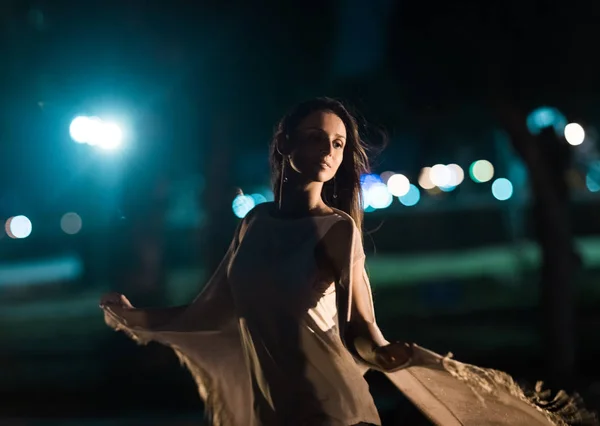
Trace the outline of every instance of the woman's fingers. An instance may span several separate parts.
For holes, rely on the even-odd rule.
[[[105,294],[101,299],[100,304],[101,307],[110,305],[113,306],[121,306],[127,308],[133,308],[133,306],[127,298],[123,295],[115,292]]]
[[[121,296],[120,298],[122,305],[128,308],[134,308],[132,304],[130,302],[125,295],[119,295]]]
[[[398,368],[405,365],[411,361],[413,353],[412,345],[402,342],[395,342],[376,349],[376,354],[379,362],[387,369],[391,369]]]
[[[100,305],[117,304],[120,299],[121,294],[115,293],[109,293],[102,296],[100,301]]]

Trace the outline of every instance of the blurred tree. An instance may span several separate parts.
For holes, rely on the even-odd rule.
[[[533,219],[535,234],[542,252],[541,289],[542,331],[545,358],[553,381],[568,386],[573,382],[575,374],[575,287],[574,278],[580,262],[574,244],[569,215],[569,193],[566,178],[567,167],[570,163],[568,146],[551,128],[536,136],[530,134],[526,126],[526,115],[516,107],[503,100],[496,99],[495,110],[500,121],[507,132],[516,150],[520,154],[528,169],[533,199]]]
[[[555,63],[555,51],[565,43],[564,10],[555,4],[549,4],[543,9],[518,2],[509,2],[505,4],[491,4],[487,10],[486,28],[480,27],[480,36],[487,44],[482,56],[484,60],[484,82],[491,112],[508,136],[515,150],[522,159],[527,169],[533,210],[533,231],[541,250],[542,262],[540,281],[541,332],[544,354],[550,380],[557,385],[569,387],[574,383],[576,372],[575,305],[575,277],[580,261],[575,248],[569,213],[569,191],[566,173],[571,161],[569,148],[563,138],[550,128],[538,135],[531,135],[526,124],[527,115],[534,107],[545,104],[559,104],[569,89],[559,83],[570,69],[567,65]],[[540,37],[545,41],[540,46]]]

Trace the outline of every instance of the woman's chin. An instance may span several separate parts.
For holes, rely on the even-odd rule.
[[[318,172],[316,177],[316,181],[323,183],[326,183],[332,180],[334,176],[329,170],[325,170],[324,172],[323,170]]]
[[[318,177],[313,181],[318,182],[324,184],[325,184],[331,181],[333,179],[329,177]]]
[[[333,179],[334,175],[330,170],[319,169],[309,173],[304,173],[304,177],[308,182],[312,182],[327,183]]]

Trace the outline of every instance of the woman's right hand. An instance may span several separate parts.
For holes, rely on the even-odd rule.
[[[375,354],[375,363],[381,367],[385,372],[393,372],[406,367],[410,365],[414,354],[414,349],[412,344],[401,342],[394,342],[381,347],[375,348],[374,352]]]
[[[385,372],[395,372],[410,365],[412,360],[414,349],[412,344],[401,342],[394,342],[381,346],[377,346],[369,339],[359,337],[354,340],[355,348],[359,356],[374,369]]]
[[[135,309],[128,299],[122,294],[115,292],[111,292],[103,295],[100,301],[100,307],[102,308],[109,307],[113,308],[130,309]]]

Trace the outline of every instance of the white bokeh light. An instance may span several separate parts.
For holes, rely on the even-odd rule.
[[[112,150],[117,148],[121,146],[123,135],[122,131],[118,125],[114,123],[103,123],[100,129],[100,137],[97,144],[100,148],[107,150]]]
[[[101,133],[102,125],[102,120],[98,117],[88,117],[82,124],[81,134],[84,139],[84,143],[94,146],[97,144],[100,138],[99,135]]]
[[[121,146],[124,137],[123,132],[120,126],[113,122],[104,121],[98,117],[77,116],[72,122],[69,129],[71,137],[76,143],[84,143],[104,150],[111,151]]]
[[[14,239],[20,239],[27,238],[31,234],[32,230],[32,223],[26,216],[20,215],[9,218],[6,223],[6,229],[8,236]]]
[[[449,186],[452,178],[451,170],[445,165],[441,164],[436,164],[431,168],[430,173],[430,179],[432,183],[436,186],[440,187],[444,187]]]
[[[564,131],[564,136],[567,142],[571,145],[575,146],[579,145],[583,143],[585,139],[585,132],[583,128],[580,124],[576,123],[570,123],[565,126]]]
[[[387,185],[381,182],[376,182],[371,184],[365,192],[365,198],[367,202],[367,205],[372,207],[376,209],[384,209],[390,206],[393,200],[393,196],[389,191]]]
[[[87,143],[90,135],[89,131],[90,129],[90,120],[88,117],[80,116],[74,119],[71,123],[70,128],[70,133],[71,137],[75,142],[80,143]]]
[[[448,186],[456,187],[462,183],[464,179],[464,172],[462,168],[458,165],[456,164],[450,164],[446,166],[448,167],[447,168],[450,172],[451,178]]]
[[[387,181],[387,187],[390,193],[394,196],[398,197],[407,194],[410,188],[410,183],[409,179],[405,176],[401,174],[393,174]]]

